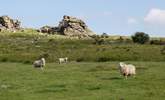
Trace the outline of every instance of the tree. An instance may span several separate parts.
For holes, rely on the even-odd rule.
[[[107,33],[104,33],[100,36],[103,38],[108,38],[109,37]]]
[[[149,35],[143,32],[136,32],[132,37],[133,42],[135,43],[144,44],[149,41],[150,38]]]

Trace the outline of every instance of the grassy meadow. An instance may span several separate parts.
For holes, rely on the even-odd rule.
[[[104,44],[100,45],[96,44],[94,39],[83,39],[71,38],[63,36],[57,35],[47,35],[39,33],[33,30],[26,30],[14,33],[6,32],[0,32],[0,100],[140,100],[164,100],[165,96],[165,72],[165,47],[161,45],[153,45],[147,44],[143,45],[137,44],[132,43],[128,37],[124,37],[127,39],[121,40],[120,41],[119,37],[114,37],[106,38]],[[129,77],[126,81],[120,74],[118,68],[118,63],[122,61],[133,64],[137,67],[137,74],[135,78]],[[44,70],[38,69],[33,68],[32,62],[41,57],[45,57],[47,62]],[[58,57],[69,57],[69,63],[65,64],[58,64]]]
[[[47,64],[44,70],[38,69],[34,69],[31,64],[11,63],[0,63],[0,100],[59,100],[140,100],[138,99],[145,100],[164,100],[165,96],[165,76],[164,72],[165,68],[165,62],[127,62],[132,63],[137,66],[137,76],[134,78],[130,77],[126,80],[121,77],[117,68],[118,62],[106,62],[102,63],[90,62],[83,62],[79,63],[75,62],[71,62],[67,64],[49,63]]]

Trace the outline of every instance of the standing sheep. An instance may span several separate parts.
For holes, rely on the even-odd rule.
[[[46,62],[45,59],[46,58],[42,58],[39,60],[34,61],[33,65],[34,65],[35,68],[39,68],[43,69],[43,67],[44,67]]]
[[[59,58],[59,64],[63,63],[67,63],[68,62],[68,58],[66,57],[64,58]]]
[[[125,76],[126,80],[127,78],[127,76],[135,75],[136,73],[136,69],[134,65],[130,64],[126,64],[122,62],[120,62],[119,65],[119,69],[121,74]]]

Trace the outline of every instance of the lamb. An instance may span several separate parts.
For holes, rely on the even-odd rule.
[[[35,68],[39,68],[43,69],[43,67],[44,67],[46,62],[45,59],[46,58],[42,58],[39,60],[34,61],[33,65],[34,65]]]
[[[136,74],[136,69],[134,65],[130,64],[126,64],[122,62],[120,62],[119,65],[119,69],[121,74],[125,76],[126,80],[127,78],[127,76],[131,76],[131,75],[135,76]]]
[[[67,63],[68,62],[68,58],[66,57],[64,58],[59,58],[59,64],[63,63]]]

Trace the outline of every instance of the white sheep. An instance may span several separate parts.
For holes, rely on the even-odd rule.
[[[44,67],[46,62],[45,59],[46,58],[42,58],[39,60],[34,61],[33,65],[34,65],[35,68],[39,68],[43,69],[43,67]]]
[[[119,69],[121,74],[125,76],[125,77],[127,80],[127,76],[131,76],[131,75],[135,76],[136,72],[136,69],[134,65],[130,64],[126,64],[122,62],[120,62],[119,65]]]
[[[63,63],[67,63],[68,62],[68,58],[66,57],[64,58],[59,58],[59,64]]]

